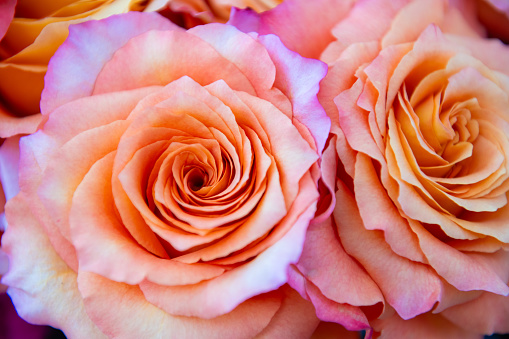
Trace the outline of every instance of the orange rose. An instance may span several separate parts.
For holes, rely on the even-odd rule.
[[[509,69],[505,61],[509,56],[509,49],[498,41],[490,41],[479,38],[443,34],[436,25],[428,26],[415,41],[399,40],[409,32],[394,25],[394,36],[385,35],[381,47],[377,41],[359,41],[345,47],[322,83],[323,95],[320,102],[328,102],[331,94],[334,104],[326,108],[333,122],[331,143],[335,145],[340,161],[334,213],[334,221],[342,247],[368,274],[359,275],[371,293],[358,293],[373,304],[382,294],[387,308],[381,319],[370,323],[386,337],[404,336],[409,330],[415,337],[460,336],[468,333],[478,335],[509,331],[506,313],[509,290],[509,229],[507,223],[509,216]]]
[[[319,323],[312,305],[287,286],[287,267],[299,259],[307,226],[314,215],[318,198],[319,160],[331,123],[317,100],[318,82],[325,76],[326,65],[316,60],[306,59],[286,49],[276,36],[247,35],[228,25],[210,24],[184,31],[155,13],[131,13],[71,26],[69,37],[50,61],[41,103],[44,124],[38,132],[21,139],[20,172],[20,193],[6,204],[8,228],[1,245],[11,258],[11,268],[3,280],[20,314],[29,321],[62,328],[67,335],[85,337],[185,337],[248,338],[257,335],[272,337],[309,337]]]

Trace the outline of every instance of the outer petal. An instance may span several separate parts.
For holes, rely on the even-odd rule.
[[[33,115],[21,118],[15,117],[9,114],[7,110],[0,106],[0,138],[8,138],[8,137],[20,134],[27,134],[34,133],[42,120],[42,116],[38,114]]]
[[[303,58],[298,54],[289,50],[283,45],[278,37],[273,35],[259,36],[259,41],[266,47],[276,67],[276,79],[274,85],[281,90],[289,98],[292,103],[294,124],[301,123],[307,127],[314,139],[315,145],[312,145],[320,155],[323,150],[330,128],[330,120],[316,98],[319,88],[319,83],[325,76],[327,72],[327,67],[325,64],[315,60]]]
[[[314,284],[317,286],[326,297],[338,303],[343,303],[358,306],[374,305],[379,302],[383,302],[383,297],[379,289],[373,281],[366,273],[344,250],[340,242],[336,237],[333,227],[333,221],[329,218],[321,223],[312,223],[308,229],[302,255],[297,266],[302,273]]]
[[[499,276],[486,264],[467,253],[463,253],[437,239],[424,229],[420,223],[415,222],[411,222],[412,230],[416,233],[419,238],[419,243],[431,266],[445,279],[451,284],[457,288],[464,291],[475,290],[484,290],[503,295],[509,295],[509,289]],[[447,260],[442,259],[447,257]]]
[[[89,21],[82,24],[71,26],[68,38],[51,59],[45,79],[47,85],[42,92],[41,101],[41,110],[43,114],[47,114],[63,104],[76,99],[92,94],[96,78],[106,62],[110,59],[117,50],[133,37],[152,29],[167,30],[178,30],[179,28],[166,19],[155,13],[143,13],[132,12],[119,16],[114,16],[98,21]]]
[[[304,299],[295,291],[285,285],[280,289],[284,297],[280,308],[266,328],[256,337],[259,338],[309,338],[316,328],[320,320],[316,316],[314,307],[310,302]]]
[[[285,46],[305,57],[318,59],[320,55],[325,48],[333,39],[331,31],[334,25],[347,15],[354,2],[349,0],[317,0],[313,1],[299,0],[287,0],[274,9],[256,16],[249,10],[236,10],[232,11],[229,23],[235,26],[245,32],[257,32],[260,34],[266,34],[273,33],[280,37]]]
[[[303,276],[296,267],[292,266],[288,269],[289,282],[290,286],[299,292],[301,296],[311,301],[316,309],[316,314],[319,319],[323,321],[332,322],[340,324],[351,330],[359,330],[369,328],[368,320],[360,308],[346,304],[337,303],[324,296],[317,287]]]
[[[365,230],[354,200],[342,182],[336,194],[338,202],[334,211],[334,216],[338,227],[338,231],[346,251],[360,262],[379,286],[389,304],[394,307],[403,319],[408,319],[430,310],[439,299],[442,287],[439,278],[429,267],[398,256],[392,252],[389,246],[384,240],[382,234]]]
[[[328,45],[320,58],[327,63],[333,62],[341,53],[346,47],[358,42],[380,41],[389,28],[394,17],[410,0],[363,0],[357,2],[346,18],[333,27],[332,33],[335,37],[335,41]],[[362,24],[369,21],[370,25]]]
[[[5,0],[0,3],[0,40],[3,38],[14,16],[14,12],[17,0]]]
[[[27,205],[45,230],[52,245],[58,254],[71,268],[76,269],[78,265],[75,250],[68,240],[61,234],[57,227],[53,224],[52,219],[40,201],[37,195],[37,189],[41,181],[43,168],[44,169],[48,161],[46,157],[52,153],[52,149],[55,145],[55,141],[46,135],[41,130],[31,135],[21,138],[20,145],[19,181],[21,192],[24,194],[27,201]]]
[[[494,333],[509,333],[509,298],[486,292],[482,296],[470,302],[452,307],[442,312],[443,316],[459,326],[473,332],[490,335]]]
[[[19,118],[23,116],[36,115],[40,112],[40,105],[41,93],[44,87],[44,77],[47,70],[47,64],[60,45],[64,42],[68,35],[68,25],[78,21],[66,21],[50,23],[41,30],[37,29],[30,35],[35,34],[33,37],[28,37],[24,40],[22,32],[8,32],[2,43],[10,46],[19,52],[11,57],[0,62],[0,89],[2,100],[6,107],[11,117]],[[22,132],[31,132],[25,130],[30,126],[26,126]],[[23,126],[29,122],[23,121]],[[21,43],[17,47],[14,43]],[[14,29],[14,24],[10,27]]]
[[[0,148],[0,179],[2,187],[6,199],[7,201],[19,193],[18,175],[18,166],[20,153],[19,146],[19,136],[17,137],[13,137],[6,139]]]
[[[20,315],[26,320],[35,324],[47,324],[60,328],[70,337],[103,338],[104,336],[90,320],[85,312],[82,300],[77,288],[77,275],[62,260],[53,249],[45,233],[31,213],[22,193],[8,202],[7,207],[7,217],[9,224],[9,228],[2,238],[2,248],[9,254],[11,267],[9,272],[3,277],[2,282],[10,286],[8,292]]]
[[[250,78],[250,74],[234,63],[224,57],[213,46],[187,32],[173,31],[159,31],[153,30],[130,40],[123,48],[119,49],[98,75],[94,85],[94,94],[153,85],[165,85],[184,76],[189,76],[202,85],[206,85],[220,79],[226,81],[230,87],[248,92],[254,95],[256,91],[252,86],[259,86],[260,82]],[[268,64],[267,68],[262,66],[262,72],[268,70],[266,79],[269,89],[272,83],[271,75],[274,71],[273,66],[265,51],[251,47],[258,44],[248,36],[243,33],[241,39],[228,39],[222,43],[227,52],[232,49],[238,53],[232,53],[235,59],[251,54],[257,56],[257,62],[260,66]],[[207,25],[208,31],[214,32],[220,37],[228,35],[224,28],[228,28],[231,33],[235,28],[223,25]],[[239,42],[244,48],[238,49]],[[139,53],[140,49],[147,53]],[[254,67],[249,67],[250,73]],[[130,72],[125,72],[126,67]]]
[[[229,312],[242,302],[253,296],[276,289],[287,282],[286,270],[289,265],[297,262],[301,252],[307,226],[315,211],[316,207],[312,205],[303,213],[284,237],[260,254],[252,261],[229,271],[214,279],[194,285],[169,287],[162,286],[148,282],[144,282],[140,285],[147,299],[159,307],[173,314],[211,318]]]
[[[276,292],[251,299],[240,305],[233,311],[223,316],[209,320],[192,317],[179,317],[168,314],[147,301],[138,287],[115,282],[94,274],[80,271],[78,281],[80,290],[83,296],[87,312],[94,323],[110,338],[138,338],[142,337],[153,338],[215,338],[220,339],[229,337],[238,338],[252,338],[268,325],[280,305],[280,301]],[[110,306],[114,304],[114,310]]]
[[[379,180],[371,162],[367,157],[358,156],[355,166],[355,176],[354,180],[355,190],[355,194],[360,213],[366,229],[372,230],[376,229],[383,230],[385,239],[395,253],[414,261],[423,263],[425,260],[422,252],[419,247],[418,238],[410,229],[407,221],[401,216],[384,189]]]
[[[229,61],[233,64],[249,79],[257,94],[259,95],[273,86],[277,74],[277,70],[274,66],[272,58],[262,44],[254,38],[249,36],[230,26],[215,24],[214,25],[200,26],[194,28],[188,31],[189,33],[197,36],[212,46],[221,56]],[[240,90],[240,88],[232,87],[233,89]],[[241,50],[239,45],[244,47]]]

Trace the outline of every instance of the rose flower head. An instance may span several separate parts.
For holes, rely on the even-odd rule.
[[[286,49],[275,35],[244,34],[231,26],[213,23],[185,31],[156,13],[130,13],[71,26],[69,36],[50,62],[41,101],[43,124],[39,131],[20,140],[20,193],[6,205],[8,228],[1,247],[10,255],[10,270],[3,279],[20,315],[29,321],[61,328],[69,337],[178,338],[249,338],[261,333],[268,336],[310,336],[318,323],[312,305],[286,286],[288,266],[299,259],[307,226],[315,214],[318,197],[319,160],[331,123],[317,99],[318,84],[326,72],[326,64],[302,57]]]
[[[410,333],[417,338],[476,337],[485,334],[509,332],[507,310],[509,303],[509,224],[509,69],[507,65],[509,49],[499,41],[464,35],[446,34],[435,24],[427,25],[419,32],[414,21],[393,21],[390,31],[379,39],[369,39],[369,33],[360,29],[355,41],[342,48],[321,85],[320,99],[332,120],[330,143],[336,148],[339,162],[336,171],[334,161],[323,162],[322,169],[335,179],[336,201],[332,223],[342,255],[354,259],[355,279],[349,283],[365,286],[357,292],[362,298],[358,306],[371,306],[383,301],[384,308],[379,320],[369,322],[386,338],[398,337]],[[308,271],[320,263],[307,259]],[[404,23],[411,23],[413,31],[404,29]],[[311,257],[304,250],[303,258]]]

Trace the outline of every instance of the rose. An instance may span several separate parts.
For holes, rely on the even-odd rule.
[[[275,36],[247,35],[230,26],[217,24],[196,27],[186,32],[154,13],[132,13],[71,26],[69,37],[50,61],[41,103],[44,123],[40,131],[21,139],[20,164],[20,193],[6,205],[8,228],[1,245],[10,256],[11,268],[3,280],[20,315],[29,321],[61,328],[71,337],[101,337],[101,332],[111,337],[251,337],[263,331],[262,335],[308,337],[318,323],[312,305],[286,286],[286,269],[299,258],[307,225],[314,215],[318,196],[319,158],[331,123],[316,98],[318,83],[326,73],[325,65],[287,50]]]
[[[130,0],[119,0],[102,2],[78,1],[54,2],[45,2],[25,0],[14,1],[10,0],[4,2],[0,7],[0,80],[0,137],[5,138],[13,135],[31,133],[35,131],[41,119],[39,103],[48,61],[57,49],[67,37],[69,24],[94,19],[100,19],[115,14],[124,13],[130,10],[140,10],[153,11],[162,8],[166,3],[159,1],[151,1],[141,7],[138,1]],[[14,8],[16,4],[16,14],[14,17]]]
[[[339,168],[334,218],[339,238],[344,249],[365,271],[362,277],[372,288],[362,296],[371,303],[380,300],[380,291],[386,302],[397,312],[371,324],[385,336],[393,337],[411,330],[414,336],[433,337],[437,335],[488,334],[508,331],[507,318],[509,267],[507,210],[509,152],[508,69],[505,63],[509,50],[500,42],[456,35],[444,35],[437,26],[431,25],[426,28],[414,42],[405,42],[408,30],[395,26],[400,33],[385,36],[380,47],[377,41],[362,41],[346,46],[322,83],[322,103],[332,96],[334,104],[325,107],[332,120],[332,140],[342,164]],[[321,167],[330,174],[335,172],[324,163]]]
[[[418,102],[401,106],[426,74],[445,68],[440,78],[429,77],[439,84],[421,90],[420,97],[430,100],[432,93],[455,89],[447,85],[449,76],[455,81],[466,72],[477,72],[483,81],[495,83],[493,91],[503,98],[507,87],[505,62],[507,51],[496,42],[485,42],[478,35],[479,26],[471,9],[472,3],[456,2],[453,7],[442,1],[398,1],[358,1],[329,15],[333,2],[318,2],[330,6],[304,10],[309,5],[300,1],[292,8],[289,1],[272,11],[256,16],[248,12],[236,13],[230,21],[245,31],[278,32],[289,47],[307,55],[318,56],[329,63],[329,73],[321,83],[319,98],[332,120],[331,138],[322,158],[323,183],[337,196],[333,219],[316,219],[308,229],[303,252],[298,264],[292,267],[290,284],[313,303],[321,320],[337,322],[351,330],[368,329],[372,325],[386,337],[399,337],[413,328],[413,335],[435,338],[440,329],[458,335],[465,332],[484,333],[507,330],[504,309],[508,298],[496,295],[507,295],[507,260],[505,230],[491,231],[479,229],[499,217],[494,211],[506,203],[504,184],[479,208],[483,193],[474,198],[463,198],[463,206],[455,210],[456,220],[447,214],[454,202],[443,202],[448,193],[435,188],[445,182],[444,173],[435,173],[436,178],[419,172],[429,159],[419,143],[405,144],[399,134],[424,135],[429,139],[439,132],[443,142],[444,132],[435,130],[428,125],[422,133],[416,117],[402,121],[402,107],[419,105],[420,115],[429,108]],[[334,36],[323,35],[323,40],[295,39],[289,17],[296,22],[312,20],[322,27],[322,33],[332,31]],[[493,116],[507,114],[502,107],[486,102],[486,92],[472,86],[476,90],[464,93],[474,98],[481,97],[479,105]],[[465,138],[461,120],[469,123],[467,131],[482,118],[466,114],[457,121],[451,116],[448,138],[457,128]],[[474,169],[465,159],[463,172],[451,174],[462,187],[480,186],[480,179],[463,178],[465,172]],[[427,26],[431,23],[439,24],[443,31],[456,34],[451,43]],[[490,143],[508,138],[504,123],[497,123],[497,137],[491,136]],[[465,141],[481,154],[485,146],[481,136]],[[460,212],[477,209],[469,214],[488,218],[468,224]],[[236,19],[251,17],[250,26]],[[476,233],[462,228],[477,225]],[[455,149],[444,156],[452,157],[459,151]],[[270,20],[277,12],[282,21]],[[503,152],[495,159],[502,165]],[[419,315],[432,309],[436,314]],[[489,164],[475,168],[489,170]],[[469,271],[463,273],[460,267],[469,267]],[[431,153],[439,152],[435,143]],[[456,43],[464,47],[446,47]],[[497,185],[505,180],[502,174]],[[432,201],[439,195],[440,203]],[[466,320],[475,317],[476,323]],[[406,172],[400,173],[404,163]],[[434,154],[435,160],[443,156]]]

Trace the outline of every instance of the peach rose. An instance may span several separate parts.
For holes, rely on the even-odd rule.
[[[319,323],[312,305],[287,286],[287,267],[299,259],[307,227],[315,213],[318,196],[319,160],[331,123],[317,99],[318,83],[327,72],[324,63],[304,58],[286,49],[276,36],[247,35],[228,25],[210,24],[184,31],[156,13],[130,13],[71,26],[69,36],[50,62],[41,102],[43,125],[39,131],[20,140],[20,193],[6,204],[8,226],[2,246],[9,255],[11,268],[3,280],[20,315],[29,321],[61,328],[69,337],[176,338],[246,338],[258,335],[269,337],[309,337]]]
[[[133,10],[153,11],[162,8],[168,0],[152,0],[142,6],[138,0],[93,1],[74,0],[68,1],[10,0],[1,2],[0,9],[0,138],[5,138],[13,135],[31,133],[35,131],[41,120],[39,104],[48,62],[57,49],[67,37],[69,24],[81,22],[92,19],[100,19],[108,16]],[[16,6],[16,11],[14,16],[14,6]]]
[[[509,331],[507,318],[509,270],[509,205],[507,201],[509,185],[509,69],[505,61],[509,56],[509,49],[499,42],[454,35],[444,35],[436,25],[426,27],[414,42],[407,42],[400,36],[409,33],[403,29],[380,49],[379,42],[356,42],[345,48],[322,83],[324,92],[320,102],[328,102],[332,95],[334,104],[325,107],[333,122],[331,143],[335,145],[341,164],[337,173],[336,200],[333,219],[344,251],[364,269],[362,277],[371,287],[371,303],[385,298],[385,310],[382,320],[371,322],[386,338],[404,335],[410,331],[414,337],[474,336]]]
[[[323,181],[332,195],[319,210],[334,209],[332,219],[326,219],[326,213],[309,226],[301,259],[290,271],[290,284],[314,304],[320,320],[339,323],[349,330],[366,329],[369,337],[373,326],[387,338],[402,337],[435,338],[508,331],[509,229],[509,207],[507,203],[509,154],[507,149],[509,130],[507,47],[496,41],[483,40],[472,2],[370,0],[353,3],[341,2],[346,8],[335,7],[339,12],[326,11],[335,1],[320,1],[329,7],[314,8],[300,0],[292,8],[290,0],[274,10],[258,16],[248,12],[237,12],[231,21],[245,31],[278,32],[289,48],[329,62],[329,72],[321,84],[319,98],[332,121],[331,136],[322,156]],[[295,22],[314,20],[326,33],[321,41],[308,36],[300,41],[289,33],[298,27],[289,24],[291,16]],[[277,11],[285,25],[270,19]],[[251,21],[243,25],[238,19],[249,17]]]

